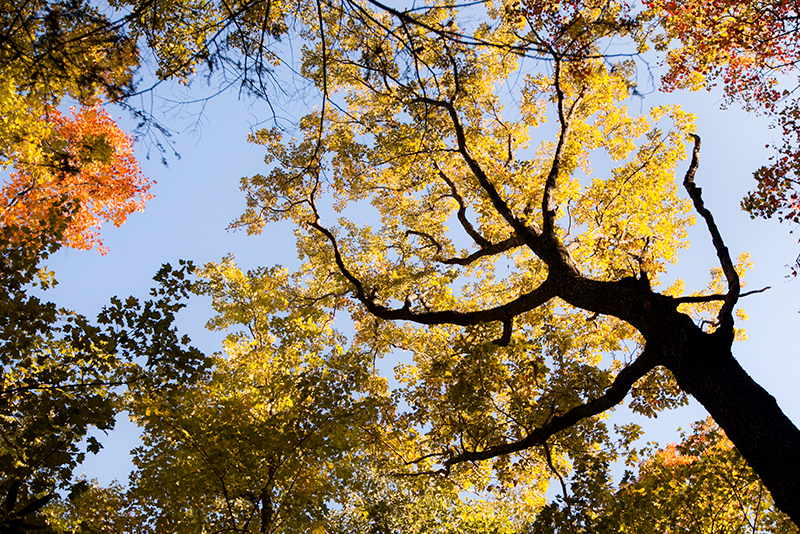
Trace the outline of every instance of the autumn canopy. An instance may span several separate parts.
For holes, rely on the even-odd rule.
[[[41,0],[3,9],[0,155],[8,169],[0,198],[2,267],[0,430],[0,529],[21,533],[38,526],[57,532],[381,532],[798,532],[800,506],[800,431],[733,357],[748,254],[732,255],[703,195],[703,150],[693,114],[676,104],[682,91],[715,89],[732,105],[769,116],[783,133],[742,206],[754,215],[799,222],[796,74],[798,11],[787,3],[718,1],[650,2],[640,5],[601,0],[440,3],[399,7],[367,2],[282,1],[56,2]],[[301,265],[293,271],[272,264],[245,272],[230,256],[196,269],[190,261],[160,269],[149,300],[113,297],[94,321],[41,300],[30,289],[53,283],[40,262],[61,246],[104,249],[97,230],[102,222],[121,224],[150,199],[150,184],[133,157],[132,136],[121,131],[102,106],[119,105],[141,120],[139,132],[167,130],[133,102],[148,84],[136,80],[147,67],[156,81],[234,80],[242,95],[280,105],[281,80],[293,80],[317,96],[317,106],[292,122],[259,129],[248,140],[265,151],[265,170],[240,182],[246,209],[230,226],[257,235],[279,221],[293,226]],[[109,430],[124,412],[142,429],[130,480],[106,486],[72,476],[77,463],[102,446],[89,429]],[[638,424],[609,425],[607,415],[622,403],[646,417],[685,404],[691,395],[711,414],[677,444],[643,447]],[[686,292],[682,281],[661,285],[694,223],[702,226],[718,257],[705,291]],[[186,298],[205,298],[214,304],[207,328],[228,333],[219,353],[201,354],[173,323]],[[658,89],[676,96],[673,105],[628,105],[641,95],[643,64],[654,64]],[[398,362],[387,377],[379,361]]]

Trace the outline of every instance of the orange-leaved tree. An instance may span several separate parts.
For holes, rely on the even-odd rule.
[[[40,231],[42,222],[55,206],[68,203],[73,208],[61,210],[68,221],[63,236],[63,244],[80,249],[97,249],[102,253],[106,252],[97,230],[103,222],[112,222],[119,227],[130,213],[142,210],[145,202],[153,197],[149,192],[151,183],[142,173],[133,153],[132,138],[120,129],[107,113],[97,105],[71,109],[71,116],[66,116],[54,108],[48,108],[44,133],[35,143],[21,142],[16,146],[15,169],[3,186],[0,195],[0,224],[17,226],[35,232]]]

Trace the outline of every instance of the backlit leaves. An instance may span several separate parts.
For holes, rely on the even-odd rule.
[[[748,109],[771,116],[780,140],[773,144],[776,154],[753,174],[758,184],[743,200],[742,207],[754,217],[776,218],[796,224],[800,219],[797,185],[800,131],[797,120],[798,104],[794,94],[796,89],[795,68],[800,50],[797,6],[788,2],[757,1],[670,1],[658,0],[647,2],[653,16],[657,17],[665,33],[656,36],[656,48],[665,51],[669,69],[663,80],[665,90],[710,88],[721,83],[728,101],[741,103]]]
[[[41,231],[41,222],[53,208],[68,201],[76,207],[69,215],[69,221],[62,236],[66,245],[78,248],[98,248],[101,252],[105,251],[97,231],[102,222],[111,222],[119,227],[129,214],[144,209],[144,203],[152,197],[149,193],[150,183],[142,174],[134,157],[131,138],[120,130],[104,110],[95,106],[77,111],[73,108],[71,117],[65,117],[57,109],[49,108],[46,117],[41,118],[43,130],[41,137],[18,143],[8,161],[16,167],[2,189],[0,221],[3,225],[25,226],[34,232]]]
[[[276,221],[294,224],[300,263],[295,272],[270,266],[243,272],[230,257],[202,269],[198,284],[187,281],[190,265],[159,272],[161,287],[150,301],[113,299],[91,337],[73,336],[59,351],[101,349],[111,362],[99,368],[130,380],[114,396],[112,409],[126,408],[144,432],[129,490],[91,488],[67,514],[89,513],[93,522],[115,502],[129,517],[115,528],[140,532],[322,532],[526,531],[586,531],[620,517],[616,496],[663,474],[657,467],[689,465],[702,455],[650,454],[639,472],[614,489],[610,469],[616,461],[635,462],[635,424],[611,433],[606,413],[631,393],[630,408],[649,417],[685,402],[687,396],[667,367],[674,341],[660,330],[663,316],[699,338],[730,325],[718,322],[724,292],[738,298],[738,274],[725,257],[706,294],[682,296],[680,283],[658,295],[658,277],[675,259],[693,219],[674,182],[694,130],[694,117],[673,105],[638,114],[626,105],[636,89],[636,65],[629,57],[603,57],[607,39],[624,37],[637,53],[646,47],[648,12],[636,16],[623,2],[522,2],[488,7],[476,24],[451,4],[400,12],[350,4],[173,2],[137,6],[130,29],[153,50],[159,77],[188,81],[196,69],[241,68],[244,84],[258,95],[278,61],[269,46],[295,29],[303,40],[298,71],[317,87],[321,105],[300,120],[296,131],[260,130],[250,137],[266,151],[264,173],[241,180],[248,208],[233,225],[258,234]],[[80,244],[69,228],[89,228],[84,209],[119,223],[148,195],[120,138],[98,108],[87,108],[70,123],[52,112],[14,178],[8,208],[66,193],[68,244]],[[215,314],[207,326],[226,333],[221,352],[209,359],[188,346],[172,324],[190,290],[211,298]],[[86,182],[109,183],[123,195],[111,199],[99,185],[86,198],[75,195]],[[562,506],[544,503],[550,482],[560,485]],[[664,14],[663,48],[679,33]],[[724,447],[709,454],[728,461]],[[521,85],[506,83],[518,73]]]

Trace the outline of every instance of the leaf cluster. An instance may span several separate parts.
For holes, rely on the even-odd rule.
[[[72,471],[90,453],[97,453],[102,446],[96,437],[89,435],[91,429],[107,432],[113,428],[117,416],[124,408],[122,393],[125,387],[149,387],[153,392],[177,382],[187,383],[204,372],[208,360],[195,349],[188,346],[188,338],[178,336],[172,324],[186,294],[191,265],[185,263],[178,271],[165,266],[157,277],[160,287],[153,292],[153,299],[141,304],[135,298],[124,302],[116,299],[101,313],[96,322],[30,294],[31,285],[40,277],[39,263],[57,248],[69,216],[53,212],[48,233],[33,232],[28,228],[2,226],[2,249],[0,277],[0,359],[3,365],[0,395],[0,417],[2,433],[0,444],[0,490],[21,499],[33,500],[51,496],[56,489],[73,487]],[[8,521],[17,522],[34,511],[16,512],[13,504],[6,509]],[[46,284],[54,283],[44,275]]]

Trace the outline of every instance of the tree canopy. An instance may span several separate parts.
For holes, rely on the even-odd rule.
[[[119,98],[131,91],[133,71],[138,64],[136,43],[96,7],[84,2],[5,2],[0,13],[0,29],[3,43],[0,49],[0,72],[3,78],[0,97],[3,121],[0,130],[0,164],[14,169],[0,192],[1,218],[4,227],[24,227],[37,232],[55,207],[69,200],[73,205],[68,224],[60,234],[65,243],[76,248],[102,248],[96,230],[104,220],[120,225],[129,213],[142,209],[148,195],[149,182],[142,176],[132,153],[132,141],[99,106],[103,100]],[[80,110],[72,109],[71,117],[65,117],[58,107],[67,98],[82,105]]]
[[[0,152],[16,170],[3,189],[3,390],[3,529],[25,530],[28,515],[60,532],[796,532],[800,519],[800,432],[733,356],[748,256],[732,256],[701,192],[703,154],[694,116],[676,103],[638,111],[627,103],[639,92],[641,58],[664,53],[662,87],[674,93],[719,83],[732,102],[773,115],[785,134],[776,159],[757,172],[758,187],[743,203],[753,214],[795,219],[793,92],[778,87],[793,70],[797,11],[784,3],[651,1],[640,7],[606,0],[439,3],[399,10],[379,2],[111,2],[118,22],[87,4],[40,3],[6,11],[3,69],[14,74],[0,105],[15,110],[0,132]],[[259,98],[275,99],[283,69],[297,71],[318,94],[320,105],[297,121],[296,129],[265,128],[249,138],[265,151],[266,171],[240,181],[248,207],[231,226],[259,234],[278,221],[294,226],[300,267],[292,272],[275,265],[243,272],[230,256],[200,269],[163,267],[150,301],[112,299],[94,322],[27,295],[32,282],[51,283],[37,265],[60,243],[86,247],[99,244],[91,229],[100,218],[120,223],[149,196],[130,152],[130,141],[98,106],[99,98],[124,101],[136,91],[131,73],[145,60],[154,62],[156,77],[189,83],[199,73],[218,74]],[[70,478],[88,428],[108,429],[124,409],[142,428],[129,484],[103,487]],[[621,403],[646,416],[684,404],[690,394],[712,415],[680,444],[640,449],[638,425],[609,426],[608,413]],[[664,288],[659,279],[675,263],[697,218],[718,255],[705,291],[686,293],[680,280]],[[201,355],[172,323],[188,295],[211,297],[215,312],[207,327],[228,332],[221,354]],[[69,96],[88,106],[67,120],[53,107]],[[49,74],[25,66],[34,56],[54,62]],[[394,377],[381,376],[377,361],[397,359]],[[303,42],[299,58],[284,57],[289,38]],[[73,489],[68,497],[48,498],[57,486]],[[618,482],[613,474],[620,463],[628,469]],[[551,483],[561,494],[547,502]],[[625,50],[611,55],[609,42]]]

